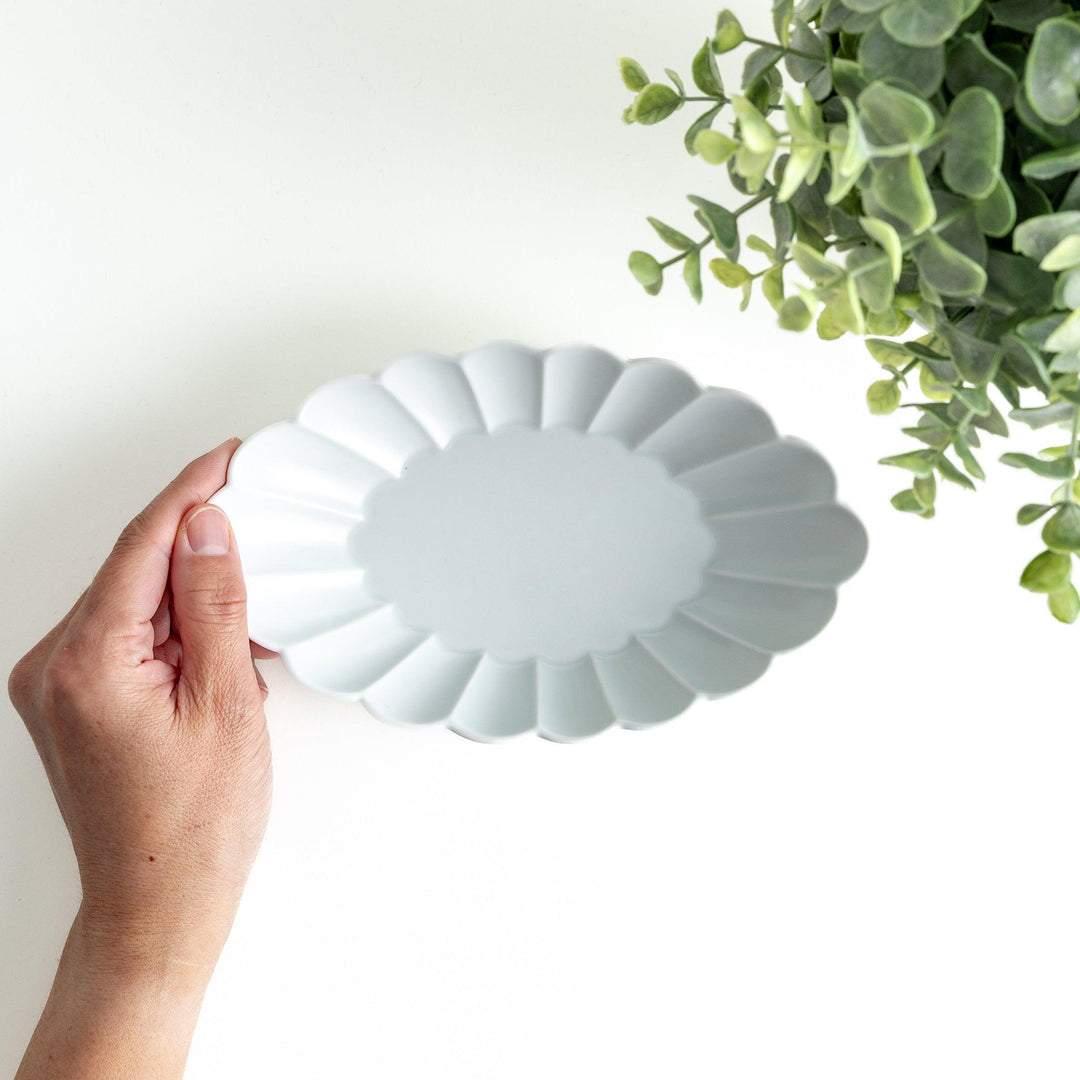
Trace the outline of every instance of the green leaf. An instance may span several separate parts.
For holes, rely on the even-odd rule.
[[[789,245],[789,252],[799,269],[817,284],[832,284],[844,277],[844,268],[827,259],[804,242],[797,241]]]
[[[867,338],[864,343],[868,351],[878,363],[888,367],[896,367],[906,364],[910,356],[904,344],[882,338]]]
[[[944,345],[964,380],[974,385],[986,385],[996,374],[1004,349],[999,345],[969,334],[955,326],[945,317],[939,315],[935,325],[934,332]]]
[[[953,448],[965,469],[974,479],[985,480],[985,474],[979,463],[973,454],[967,441],[957,433],[953,438],[952,443]]]
[[[1022,526],[1033,523],[1052,510],[1052,506],[1048,504],[1026,504],[1017,511],[1017,523]]]
[[[843,336],[847,331],[837,325],[831,309],[827,306],[822,308],[816,323],[816,331],[819,338],[827,341],[836,340]]]
[[[784,95],[784,110],[792,146],[776,199],[779,203],[788,201],[802,184],[814,184],[821,169],[826,154],[823,148],[825,135],[824,123],[819,110],[810,95],[806,93],[802,107],[798,107],[788,95]]]
[[[650,83],[639,93],[632,106],[634,121],[644,125],[651,125],[661,122],[682,106],[683,100],[677,92],[665,84],[659,83]]]
[[[999,101],[984,87],[971,87],[962,91],[951,103],[944,124],[944,156],[942,175],[947,185],[958,194],[977,200],[989,197],[999,181],[1004,141],[1004,119]]]
[[[670,68],[665,68],[665,73],[674,85],[680,96],[685,97],[685,86],[681,78],[677,72]]]
[[[1057,374],[1080,374],[1080,351],[1069,351],[1060,353],[1053,359],[1049,366],[1050,372]]]
[[[855,279],[849,275],[827,290],[825,301],[830,310],[833,322],[837,328],[862,336],[866,333],[865,314],[858,292]]]
[[[701,260],[700,249],[695,248],[687,254],[684,261],[683,276],[691,295],[695,302],[700,303],[703,295],[701,273]]]
[[[903,253],[901,239],[893,226],[883,220],[865,216],[858,219],[866,234],[883,248],[889,259],[889,264],[894,282],[899,280],[902,271]]]
[[[926,144],[934,133],[935,121],[933,110],[919,97],[882,82],[874,82],[860,94],[857,103],[858,115],[865,138],[873,147],[888,147],[903,145],[919,148]]]
[[[902,428],[903,433],[921,441],[935,450],[944,450],[951,442],[951,433],[949,429],[940,426],[929,424],[922,424],[918,426]]]
[[[649,83],[648,77],[642,66],[636,61],[628,57],[620,57],[619,62],[620,72],[623,83],[628,89],[636,93],[644,89]]]
[[[822,39],[802,18],[796,18],[792,24],[790,45],[792,49],[785,57],[785,66],[792,79],[801,84],[809,84],[815,79],[826,65],[827,57]]]
[[[1056,313],[1026,320],[1017,325],[1016,332],[1022,342],[1041,350],[1050,336],[1062,323],[1066,316],[1059,313]]]
[[[762,275],[761,282],[762,293],[774,310],[778,310],[784,298],[783,267],[779,265],[772,267]]]
[[[913,483],[912,489],[915,496],[924,509],[929,509],[933,507],[936,497],[936,481],[933,475],[925,477],[917,477]]]
[[[1044,152],[1027,159],[1022,165],[1021,172],[1024,177],[1037,180],[1049,180],[1065,174],[1080,171],[1080,145],[1071,146]]]
[[[960,384],[953,387],[953,396],[976,415],[981,416],[989,416],[993,407],[986,390],[981,387],[971,387]]]
[[[724,98],[724,91],[722,78],[715,60],[711,40],[707,40],[695,56],[692,65],[692,78],[698,89],[705,95],[720,98]]]
[[[982,267],[935,234],[929,234],[915,250],[915,260],[921,276],[940,294],[954,296],[980,295],[986,287],[987,275]]]
[[[693,240],[653,216],[646,219],[663,241],[673,248],[683,251],[689,250],[695,246]]]
[[[773,20],[774,32],[779,43],[786,48],[790,43],[790,25],[794,12],[795,0],[775,0],[773,7]],[[820,2],[815,6],[820,9]]]
[[[725,258],[717,258],[710,261],[710,269],[719,282],[725,286],[731,288],[740,287],[750,280],[752,275],[746,268]]]
[[[1039,265],[1042,270],[1050,272],[1069,270],[1080,265],[1080,235],[1074,235],[1065,238],[1056,245],[1042,260]]]
[[[868,79],[858,63],[838,57],[834,57],[831,65],[834,85],[837,93],[846,99],[853,100],[868,86]]]
[[[745,34],[738,19],[728,8],[719,13],[713,44],[714,51],[719,54],[725,53],[735,48],[745,40]]]
[[[995,24],[1008,27],[1028,34],[1033,33],[1041,22],[1066,12],[1065,5],[1057,0],[1000,0],[989,5],[992,20]]]
[[[972,427],[979,428],[997,436],[1006,437],[1010,434],[1007,424],[996,407],[992,406],[989,416],[974,415],[970,418]]]
[[[1074,623],[1080,615],[1080,596],[1074,586],[1070,584],[1049,594],[1047,598],[1050,612],[1061,622],[1068,624]]]
[[[693,154],[699,153],[696,144],[697,136],[703,132],[711,130],[711,124],[722,109],[722,105],[717,105],[701,114],[689,127],[684,136],[684,145],[688,153]],[[718,160],[705,159],[712,164],[720,164],[729,154]],[[731,154],[737,147],[733,140],[727,140],[731,145]]]
[[[1057,277],[1052,300],[1052,306],[1064,310],[1072,310],[1080,307],[1080,267],[1061,274]]]
[[[854,12],[867,13],[876,12],[889,5],[894,0],[846,0],[844,6]]]
[[[763,76],[768,72],[774,70],[777,64],[784,54],[784,50],[774,45],[764,45],[749,53],[744,64],[742,76],[742,85],[746,93]]]
[[[775,64],[766,66],[764,71],[750,83],[745,86],[744,93],[748,100],[763,114],[768,113],[780,100],[783,84],[783,77]],[[751,54],[747,61],[746,67],[751,68],[755,66],[756,54]]]
[[[922,167],[916,154],[912,152],[902,157],[885,159],[875,163],[871,190],[884,210],[904,223],[915,233],[922,233],[936,221],[936,209]]]
[[[752,151],[745,143],[737,151],[732,163],[735,173],[742,177],[745,189],[748,194],[753,194],[761,189],[773,160],[773,151],[763,152]]]
[[[746,247],[750,250],[763,254],[768,258],[771,263],[776,263],[779,258],[776,249],[761,237],[755,234],[750,234],[746,240]]]
[[[888,258],[877,249],[869,245],[861,245],[850,250],[847,256],[847,267],[850,277],[854,280],[859,297],[870,312],[881,313],[891,310],[894,297],[894,281]]]
[[[898,336],[904,333],[910,327],[912,320],[911,316],[902,311],[894,298],[893,308],[884,312],[869,312],[867,316],[867,332],[874,335],[885,335]]]
[[[919,367],[919,380],[920,388],[930,400],[947,402],[952,400],[953,388],[951,384],[938,379],[928,365],[924,364]]]
[[[814,313],[801,296],[793,296],[785,299],[778,309],[778,324],[782,329],[801,332],[807,329],[812,323]]]
[[[697,208],[701,218],[717,245],[729,259],[735,260],[738,256],[739,244],[738,223],[733,213],[721,206],[699,196],[688,196],[689,201]]]
[[[739,148],[739,143],[722,133],[708,128],[697,133],[694,140],[693,148],[707,163],[715,165],[724,164]]]
[[[1023,453],[1005,453],[1000,459],[1003,464],[1018,468],[1024,468],[1042,477],[1050,479],[1069,479],[1073,474],[1073,468],[1068,459],[1061,459],[1048,461]]]
[[[629,257],[629,267],[633,275],[643,286],[647,288],[656,286],[658,282],[662,281],[663,271],[658,261],[650,254],[643,251],[633,251]]]
[[[926,507],[920,502],[913,489],[905,489],[892,497],[890,501],[893,507],[902,512],[908,513],[921,514],[925,511]]]
[[[943,478],[968,490],[975,490],[975,484],[947,458],[943,454],[938,457],[936,464],[938,469]]]
[[[1075,553],[1080,552],[1080,504],[1068,502],[1060,506],[1044,526],[1041,533],[1042,539],[1047,548],[1053,551]]]
[[[865,394],[870,413],[877,415],[885,415],[894,412],[899,406],[902,399],[902,393],[899,385],[895,379],[886,379],[872,383]]]
[[[1080,235],[1080,210],[1075,210],[1036,216],[1019,223],[1013,235],[1013,249],[1039,263],[1044,258],[1065,238],[1072,235]]]
[[[862,137],[857,125],[854,129],[842,124],[831,126],[828,137],[831,185],[824,201],[829,206],[837,205],[851,192],[869,161],[856,144],[862,143]]]
[[[771,154],[775,151],[778,139],[776,131],[769,125],[765,118],[746,97],[737,96],[731,100],[738,121],[743,144],[754,154]]]
[[[777,250],[784,252],[794,236],[795,222],[795,214],[791,206],[778,202],[774,199],[770,206],[770,215],[773,225]]]
[[[964,36],[949,49],[947,54],[946,83],[951,93],[955,96],[968,87],[975,86],[985,87],[997,98],[1003,110],[1009,110],[1013,105],[1018,82],[1017,74],[1004,62],[988,50],[981,35],[969,34]]]
[[[879,459],[879,463],[905,469],[920,477],[931,476],[937,455],[931,450],[916,450]]]
[[[984,294],[985,303],[1010,313],[1014,309],[1023,313],[1045,311],[1051,304],[1055,282],[1052,275],[1042,270],[1032,261],[1026,257],[992,249],[988,254],[986,265],[988,281]]]
[[[1009,417],[1025,424],[1034,430],[1056,424],[1060,424],[1071,421],[1075,407],[1070,402],[1061,401],[1039,407],[1027,408],[1016,408],[1010,411]]]
[[[1045,550],[1029,562],[1022,573],[1019,585],[1033,592],[1052,593],[1068,585],[1071,577],[1072,563],[1070,555]]]
[[[739,311],[743,312],[747,310],[752,296],[753,286],[753,278],[751,277],[742,285],[742,298],[739,305]]]
[[[1060,326],[1047,338],[1044,348],[1051,352],[1069,352],[1080,351],[1080,309],[1072,312]]]
[[[887,32],[898,41],[906,45],[924,47],[941,44],[951,38],[965,17],[964,6],[961,0],[895,0],[883,10],[882,25]]]
[[[1012,230],[1017,216],[1016,202],[1009,185],[1000,177],[990,195],[973,203],[976,222],[981,231],[994,238],[1007,236]]]
[[[858,59],[862,75],[870,82],[881,80],[898,80],[908,85],[916,92],[927,97],[932,96],[941,84],[945,67],[943,45],[937,45],[930,48],[920,48],[903,45],[889,34],[879,23],[875,23],[863,35],[858,44]]]
[[[1027,58],[1025,73],[1027,95],[1034,110],[1047,123],[1065,126],[1080,115],[1080,26],[1064,18],[1054,18],[1041,23],[1035,33]]]

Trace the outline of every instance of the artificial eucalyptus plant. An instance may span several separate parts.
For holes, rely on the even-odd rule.
[[[780,0],[773,8],[775,41],[749,37],[733,12],[725,10],[691,63],[695,94],[668,68],[669,84],[651,81],[639,62],[621,59],[622,79],[635,96],[623,117],[627,123],[655,125],[692,103],[705,106],[685,133],[685,149],[714,166],[722,165],[743,201],[730,209],[698,195],[688,197],[703,233],[698,240],[654,218],[647,219],[674,254],[663,261],[641,250],[630,254],[630,270],[650,295],[660,292],[666,271],[678,265],[694,300],[702,300],[702,256],[712,244],[719,253],[707,265],[721,285],[741,290],[745,309],[756,283],[786,329],[801,331],[813,325],[824,340],[859,334],[885,374],[866,391],[869,409],[881,415],[905,407],[917,414],[903,431],[920,445],[882,460],[911,474],[912,483],[891,499],[897,510],[932,518],[938,478],[971,489],[985,477],[975,453],[983,434],[1008,437],[1008,417],[1034,428],[1061,427],[1066,432],[1038,454],[1005,453],[1000,460],[1056,484],[1047,498],[1018,510],[1020,525],[1042,520],[1043,550],[1023,569],[1020,585],[1047,596],[1051,613],[1070,624],[1080,616],[1080,597],[1071,580],[1074,555],[1080,555],[1080,110],[1080,0]],[[751,207],[768,202],[775,237],[740,236],[741,218]],[[714,56],[746,49],[739,91],[726,89]],[[785,93],[780,65],[802,94]],[[743,248],[755,253],[749,267],[740,260]]]

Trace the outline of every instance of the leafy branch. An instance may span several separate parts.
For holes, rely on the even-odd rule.
[[[620,60],[622,79],[635,96],[622,117],[630,124],[656,125],[693,102],[707,105],[685,131],[684,146],[706,164],[725,168],[727,180],[745,199],[734,210],[699,195],[688,196],[703,234],[698,240],[652,216],[647,220],[674,255],[662,260],[644,250],[631,253],[630,270],[649,294],[660,293],[666,272],[678,264],[693,299],[702,301],[702,254],[716,246],[707,268],[723,287],[741,290],[744,310],[757,287],[787,330],[815,329],[823,340],[859,335],[885,374],[866,390],[867,406],[877,415],[908,409],[917,414],[903,432],[920,445],[882,459],[912,478],[891,500],[898,510],[930,519],[936,513],[939,480],[973,491],[986,475],[975,452],[983,435],[1010,436],[1008,418],[1034,429],[1057,426],[1068,432],[1067,441],[1034,454],[1007,452],[1001,462],[1057,483],[1046,502],[1026,504],[1017,515],[1021,525],[1042,521],[1042,549],[1020,575],[1023,587],[1046,595],[1051,612],[1064,623],[1080,619],[1080,598],[1072,581],[1073,555],[1080,556],[1080,61],[1080,0],[939,0],[934,5],[905,0],[780,0],[773,5],[774,41],[747,36],[736,15],[726,9],[691,61],[692,95],[676,71],[664,69],[670,83],[652,82],[637,60]],[[715,57],[746,48],[738,93],[726,89]],[[742,234],[744,214],[767,202],[774,238]],[[785,89],[782,71],[803,90],[799,102]],[[743,249],[761,258],[758,267],[743,262]]]

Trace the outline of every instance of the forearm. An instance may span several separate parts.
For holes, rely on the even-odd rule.
[[[169,1080],[182,1077],[193,1031],[214,959],[194,961],[166,949],[134,956],[112,948],[85,926],[80,915],[72,926],[46,1006],[26,1052],[15,1080],[107,1080],[123,1077],[137,1077],[141,1080]]]

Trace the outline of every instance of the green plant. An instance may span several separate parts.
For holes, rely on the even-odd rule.
[[[885,374],[867,389],[867,404],[874,414],[911,408],[918,419],[904,430],[919,446],[882,460],[911,474],[911,484],[891,499],[896,509],[930,519],[934,514],[938,478],[971,490],[985,476],[975,454],[983,434],[1010,435],[1003,412],[1034,429],[1060,424],[1068,436],[1037,454],[1005,453],[1001,461],[1057,483],[1047,500],[1020,508],[1020,525],[1042,520],[1043,551],[1025,567],[1019,583],[1047,596],[1051,613],[1066,623],[1080,617],[1080,598],[1071,580],[1074,555],[1080,554],[1080,70],[1080,0],[803,0],[781,0],[773,6],[774,42],[749,37],[734,14],[726,9],[691,63],[695,95],[667,68],[672,85],[651,81],[639,63],[622,58],[621,78],[635,95],[624,121],[652,126],[693,102],[706,105],[685,133],[685,149],[712,165],[725,165],[731,184],[745,199],[732,210],[700,196],[689,196],[702,235],[695,239],[655,218],[647,219],[674,254],[663,261],[644,251],[632,252],[629,269],[649,294],[659,293],[667,270],[679,264],[692,297],[701,301],[703,252],[715,245],[709,268],[721,285],[741,290],[745,309],[756,284],[787,330],[815,329],[824,340],[859,334]],[[714,56],[747,47],[739,93],[727,92]],[[767,201],[774,239],[740,235],[745,212]],[[792,82],[802,84],[801,103],[785,92],[780,64]],[[740,262],[742,248],[761,257],[759,270]],[[903,401],[911,376],[918,384],[921,400]],[[727,134],[713,127],[725,115],[734,121]]]

